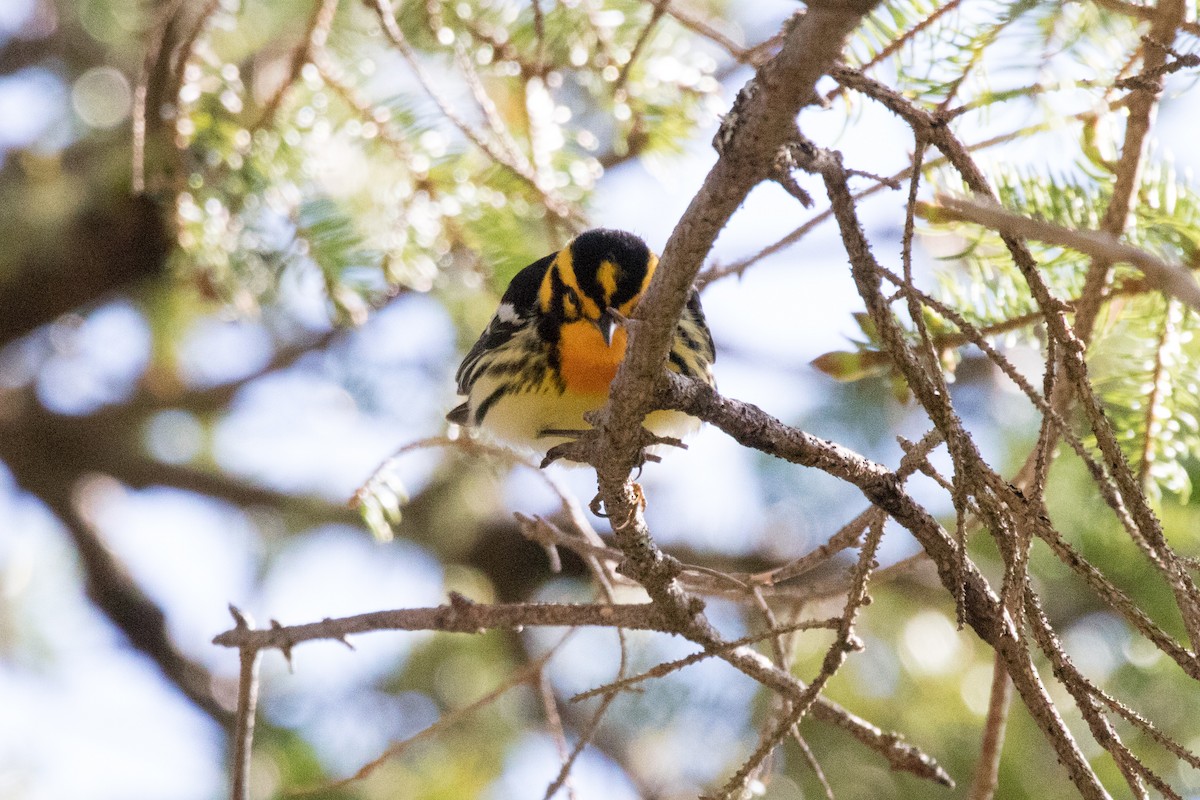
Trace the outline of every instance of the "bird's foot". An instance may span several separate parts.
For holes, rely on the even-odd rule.
[[[623,523],[613,523],[614,528],[625,528],[631,523],[638,512],[644,512],[647,506],[646,496],[640,484],[632,481],[631,486],[634,496],[635,507],[631,508]],[[589,508],[597,517],[611,519],[611,515],[605,511],[602,495],[598,492],[588,504]]]
[[[550,437],[564,438],[568,440],[549,448],[540,464],[540,468],[544,468],[557,460],[562,459],[582,464],[593,463],[592,455],[598,446],[598,433],[594,428],[576,430],[570,429],[543,429],[539,434],[539,438],[546,438]]]
[[[599,433],[597,429],[591,428],[582,430],[564,429],[543,429],[539,434],[539,438],[553,437],[569,439],[550,448],[539,465],[544,468],[555,461],[561,459],[582,463],[596,464],[594,456],[599,446]],[[669,446],[687,450],[687,445],[678,438],[654,434],[642,426],[639,430],[639,452],[637,460],[634,465],[638,471],[637,479],[646,463],[658,463],[662,458],[649,450],[661,446]]]

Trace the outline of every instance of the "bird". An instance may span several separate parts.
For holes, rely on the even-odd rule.
[[[569,441],[591,428],[583,414],[604,406],[611,383],[626,352],[627,334],[624,324],[642,298],[658,264],[658,258],[638,235],[621,230],[597,228],[579,234],[561,249],[538,260],[518,272],[508,286],[493,317],[455,373],[458,393],[467,399],[447,414],[449,422],[471,429],[480,429],[511,445],[543,452],[558,444]],[[715,347],[696,290],[692,290],[675,331],[669,354],[668,369],[714,386]],[[700,421],[679,411],[654,411],[642,423],[653,435],[680,440],[700,428]]]

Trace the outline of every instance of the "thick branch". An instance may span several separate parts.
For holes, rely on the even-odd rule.
[[[33,453],[26,453],[30,459],[5,459],[19,486],[38,497],[61,522],[75,545],[89,598],[127,638],[131,645],[154,662],[166,678],[197,706],[223,727],[230,728],[234,719],[215,692],[218,687],[213,675],[201,664],[192,660],[175,646],[168,631],[164,612],[138,585],[120,560],[116,558],[78,508],[71,495],[78,483],[78,473],[64,474],[42,468]],[[54,453],[42,454],[53,459]]]
[[[613,523],[617,542],[626,558],[621,571],[643,585],[681,634],[705,647],[720,647],[722,639],[704,616],[702,603],[685,592],[676,579],[680,565],[663,555],[653,542],[642,515],[640,494],[628,480],[646,442],[640,423],[653,404],[655,383],[665,373],[669,345],[698,270],[719,232],[755,184],[771,176],[780,147],[796,137],[795,115],[813,96],[815,83],[840,54],[845,38],[876,3],[872,0],[855,4],[811,5],[807,13],[789,22],[782,48],[742,91],[713,142],[721,155],[667,242],[659,268],[630,325],[631,342],[610,393],[609,404],[596,415],[594,433],[563,449],[569,457],[595,465],[600,493]],[[735,651],[724,658],[770,687],[798,697],[803,691],[798,682],[749,651]]]
[[[701,263],[720,231],[754,186],[771,176],[779,149],[797,136],[795,114],[814,97],[814,85],[841,53],[846,37],[877,2],[811,3],[805,15],[788,22],[781,51],[744,87],[713,143],[721,155],[670,237],[658,270],[630,325],[631,343],[610,391],[609,403],[591,419],[596,429],[576,442],[551,452],[550,459],[561,454],[595,465],[601,497],[612,520],[617,543],[625,556],[621,571],[641,584],[678,633],[708,649],[719,650],[725,642],[704,615],[702,602],[686,593],[676,579],[681,565],[664,555],[653,542],[643,516],[641,493],[628,479],[646,442],[640,423],[654,404],[656,384],[666,371],[668,347]],[[822,699],[813,706],[813,715],[842,726],[887,757],[893,769],[903,769],[934,780],[949,781],[934,762],[919,751]],[[753,650],[740,648],[721,654],[722,658],[765,686],[794,700],[804,699],[804,685]]]
[[[65,494],[76,480],[90,472],[106,474],[133,488],[163,485],[203,494],[241,506],[260,506],[299,511],[314,519],[353,522],[359,517],[352,509],[311,496],[294,495],[258,486],[214,470],[158,462],[141,452],[138,446],[139,427],[144,420],[135,407],[127,405],[105,408],[91,415],[76,417],[56,414],[45,409],[32,396],[10,397],[10,401],[22,412],[13,416],[13,425],[0,424],[0,459],[20,475],[22,483],[51,503],[35,486],[45,486],[47,491]],[[211,390],[196,393],[201,398]],[[190,394],[181,399],[187,402]]]

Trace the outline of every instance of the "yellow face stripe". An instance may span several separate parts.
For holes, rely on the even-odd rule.
[[[603,290],[605,298],[612,298],[615,294],[617,290],[617,279],[619,271],[619,266],[610,261],[606,260],[601,263],[597,273],[597,281]]]
[[[592,319],[599,319],[601,312],[596,303],[581,290],[575,270],[570,245],[562,251],[567,254],[566,268],[562,273],[563,282],[568,287],[575,290],[581,307],[577,312],[576,316]]]
[[[574,284],[574,273],[571,253],[569,247],[565,247],[556,254],[554,259],[544,276],[538,292],[539,309],[546,314],[551,308],[553,297],[553,277],[556,272],[562,276],[565,270],[571,277],[570,285]],[[566,283],[566,276],[560,278]]]
[[[561,249],[555,260],[553,267],[557,267],[561,279],[565,286],[578,290],[578,283],[574,268],[573,255],[569,245]]]
[[[647,266],[646,273],[640,286],[637,293],[631,298],[620,305],[617,309],[619,313],[625,316],[631,315],[634,308],[640,300],[647,288],[653,275],[658,263],[658,257],[650,252]],[[609,292],[610,296],[613,292]]]

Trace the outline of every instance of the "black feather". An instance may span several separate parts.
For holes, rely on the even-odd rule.
[[[685,313],[690,313],[697,324],[696,327],[704,334],[705,354],[709,362],[714,363],[716,359],[715,345],[702,308],[699,294],[694,288],[689,295],[686,305]]]
[[[464,359],[456,372],[457,391],[465,396],[476,379],[475,368],[484,354],[504,345],[523,327],[527,320],[537,313],[538,290],[545,274],[557,253],[553,253],[524,268],[512,279],[501,300],[501,305],[510,305],[517,316],[517,320],[503,320],[498,316],[494,316]]]
[[[450,411],[445,418],[450,422],[458,425],[465,426],[469,424],[469,404],[464,402]]]
[[[510,303],[521,317],[531,316],[536,310],[539,289],[547,270],[553,262],[557,252],[544,257],[524,268],[514,276],[502,298],[501,303]]]

